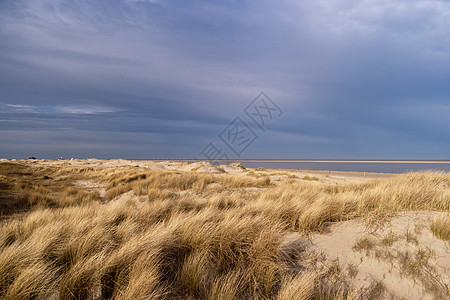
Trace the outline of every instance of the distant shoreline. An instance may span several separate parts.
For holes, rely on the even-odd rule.
[[[450,164],[450,161],[440,160],[239,160],[245,162],[268,162],[285,163],[283,162],[290,163],[296,163],[294,162],[305,163],[415,163],[419,164],[428,163],[443,163]]]
[[[385,163],[408,164],[450,164],[450,160],[379,160],[357,160],[347,159],[343,160],[337,159],[329,159],[331,160],[323,159],[231,159],[227,160],[219,159],[215,160],[203,159],[168,159],[137,159],[135,160],[167,161],[201,161],[234,162],[258,162],[281,163]]]

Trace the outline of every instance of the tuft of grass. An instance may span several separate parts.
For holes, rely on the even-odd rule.
[[[368,253],[376,246],[376,242],[372,237],[368,236],[364,236],[359,238],[358,238],[352,248],[355,251],[366,251],[366,253]]]
[[[391,230],[388,234],[381,239],[381,245],[389,247],[393,245],[394,243],[400,239],[400,237],[392,232]]]
[[[318,177],[310,175],[306,175],[302,177],[302,180],[313,181],[319,181],[320,179]]]
[[[431,229],[434,235],[439,238],[443,240],[448,241],[450,240],[450,214],[448,213],[441,213],[433,218],[431,225]]]

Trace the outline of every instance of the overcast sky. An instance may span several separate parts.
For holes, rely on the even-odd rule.
[[[122,158],[184,158],[201,156],[200,152],[211,142],[232,157],[237,157],[220,139],[219,135],[237,116],[258,136],[240,155],[244,158],[414,158],[450,159],[450,1],[375,0],[371,1],[328,0],[302,1],[275,1],[97,0],[1,0],[0,8],[0,157],[19,158],[34,156],[42,158],[73,157]],[[243,111],[263,90],[284,113],[274,116],[262,131]]]

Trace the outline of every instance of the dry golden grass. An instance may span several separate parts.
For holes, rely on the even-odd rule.
[[[107,188],[106,200],[110,200],[126,192],[133,190],[136,195],[142,195],[162,190],[169,191],[180,191],[193,190],[197,192],[203,191],[208,184],[218,183],[222,189],[230,189],[250,187],[266,187],[271,184],[269,177],[255,178],[247,176],[235,176],[224,174],[213,176],[209,174],[201,174],[186,172],[150,171],[137,173],[132,175],[126,174],[115,174],[108,176],[109,183],[106,188]]]
[[[269,176],[235,175],[146,170],[128,167],[107,168],[93,167],[57,167],[37,170],[30,168],[30,178],[8,177],[8,187],[12,187],[10,192],[22,195],[31,211],[22,215],[10,217],[0,223],[0,299],[19,299],[58,297],[64,299],[112,298],[119,299],[330,299],[375,299],[384,292],[382,286],[376,284],[365,290],[354,289],[337,268],[333,272],[305,271],[299,273],[301,261],[298,257],[286,259],[281,240],[288,231],[293,230],[304,233],[323,230],[329,223],[360,217],[377,221],[398,211],[422,209],[448,211],[450,200],[450,175],[443,173],[411,173],[388,179],[356,184],[327,185],[316,181],[288,179],[278,186],[271,184]],[[87,191],[73,185],[74,181],[80,179],[101,181],[105,183],[106,195],[102,200],[98,191]],[[446,224],[437,220],[433,223],[440,233]],[[135,196],[116,198],[127,192]],[[43,173],[48,179],[42,179]]]
[[[284,221],[290,225],[291,229],[299,231],[312,231],[319,230],[331,222],[346,220],[357,217],[363,217],[370,221],[378,222],[391,215],[403,210],[435,210],[450,211],[450,175],[445,173],[420,172],[401,175],[388,179],[371,181],[363,183],[351,183],[336,185],[326,185],[314,182],[298,182],[287,180],[281,185],[268,190],[260,195],[257,208],[265,214],[269,215],[276,219]]]
[[[434,235],[441,239],[449,241],[450,239],[450,214],[448,213],[443,213],[438,215],[432,220],[431,229]]]
[[[306,175],[301,178],[304,180],[314,181],[318,181],[321,180],[317,177],[309,175]]]

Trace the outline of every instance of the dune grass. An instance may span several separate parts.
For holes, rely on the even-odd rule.
[[[280,185],[273,185],[268,176],[237,175],[147,170],[136,168],[67,167],[32,171],[50,177],[45,181],[29,178],[10,178],[15,193],[32,192],[39,195],[23,194],[30,208],[29,212],[3,220],[0,224],[0,299],[22,299],[56,297],[63,299],[87,299],[91,298],[116,299],[361,299],[375,299],[384,292],[382,286],[375,284],[368,289],[362,290],[351,286],[337,269],[333,271],[303,270],[301,256],[298,249],[283,246],[283,236],[291,230],[305,234],[325,229],[330,223],[353,218],[363,217],[370,221],[378,221],[401,210],[415,210],[419,209],[449,211],[450,195],[450,174],[426,172],[407,174],[388,179],[349,184],[327,185],[317,181],[287,179]],[[102,200],[98,193],[77,188],[70,183],[81,178],[105,183],[106,196]],[[445,237],[445,220],[440,218],[433,222],[434,232]],[[129,192],[129,197],[118,197]]]
[[[442,213],[438,215],[432,220],[431,229],[434,235],[443,240],[450,241],[450,214],[448,213]]]

